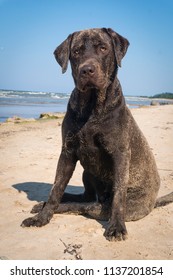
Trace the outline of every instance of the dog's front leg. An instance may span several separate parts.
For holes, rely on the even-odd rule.
[[[114,190],[114,193],[112,201],[112,207],[110,220],[107,228],[104,235],[108,241],[125,240],[127,237],[127,232],[125,224],[126,199],[127,187],[129,176],[129,161],[130,157],[128,151],[127,153],[123,153],[116,155],[116,158],[114,162],[115,166],[115,171],[114,178],[115,178],[113,186]]]
[[[63,194],[66,186],[68,183],[72,175],[75,168],[76,162],[77,160],[72,157],[67,156],[65,152],[63,150],[62,152],[59,159],[59,160],[56,173],[55,181],[50,194],[47,202],[41,211],[36,215],[32,217],[26,219],[22,222],[21,226],[26,227],[35,226],[40,227],[45,225],[49,222],[53,215],[55,211],[58,207]]]

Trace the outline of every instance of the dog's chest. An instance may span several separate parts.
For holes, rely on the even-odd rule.
[[[95,138],[97,134],[97,130],[94,130],[94,127],[90,127],[86,126],[80,130],[77,135],[78,145],[77,149],[77,153],[78,157],[81,162],[82,165],[94,165],[99,161],[100,153],[99,148],[96,142],[95,143]]]
[[[84,168],[86,170],[93,174],[100,176],[103,175],[106,177],[110,175],[110,168],[111,170],[109,156],[105,149],[103,147],[103,143],[104,135],[101,131],[101,128],[98,124],[97,126],[90,124],[89,124],[85,126],[77,133],[78,145],[77,150],[76,152],[81,164]]]

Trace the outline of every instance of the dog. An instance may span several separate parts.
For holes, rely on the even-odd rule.
[[[149,214],[156,205],[156,200],[160,184],[160,180],[155,161],[147,141],[135,121],[125,102],[117,75],[118,70],[129,46],[128,40],[114,31],[110,28],[96,28],[73,33],[57,47],[54,53],[56,60],[62,68],[63,74],[67,69],[69,59],[75,86],[68,103],[67,112],[62,124],[62,150],[59,159],[54,183],[47,202],[36,205],[31,212],[38,214],[21,222],[23,227],[35,226],[39,227],[48,224],[54,213],[73,212],[79,214],[88,214],[97,219],[109,220],[104,235],[107,240],[125,240],[127,236],[126,221],[134,221],[142,218]],[[84,192],[80,194],[69,194],[64,192],[67,185],[72,175],[78,159],[83,167],[83,176]]]

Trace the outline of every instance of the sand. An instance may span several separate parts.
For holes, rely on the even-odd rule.
[[[32,215],[30,211],[33,205],[42,200],[46,200],[54,179],[57,162],[61,149],[61,127],[57,119],[15,124],[11,123],[0,125],[0,155],[1,159],[0,182],[0,259],[6,259],[17,260],[21,259],[25,260],[30,259],[36,260],[41,259],[49,260],[66,259],[82,259],[86,260],[91,259],[144,259],[148,260],[159,259],[173,260],[173,203],[166,206],[155,209],[146,217],[138,221],[127,223],[128,237],[127,241],[115,242],[109,242],[103,236],[106,224],[83,216],[79,216],[63,214],[56,214],[48,225],[41,228],[24,228],[20,227],[22,220]],[[161,179],[161,185],[159,196],[166,194],[173,191],[173,105],[166,105],[144,108],[132,109],[133,115],[146,137],[155,156]],[[82,171],[80,164],[77,164],[74,174],[69,183],[68,190],[75,192],[81,192],[83,188],[81,179]]]

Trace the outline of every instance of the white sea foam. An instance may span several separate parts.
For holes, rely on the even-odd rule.
[[[29,97],[38,98],[44,98],[61,99],[68,99],[70,95],[70,94],[57,93],[53,92],[45,92],[39,91],[41,92],[33,91],[22,91],[4,90],[0,90],[0,97],[9,98],[21,98],[19,97],[26,98],[24,97],[29,98]]]

